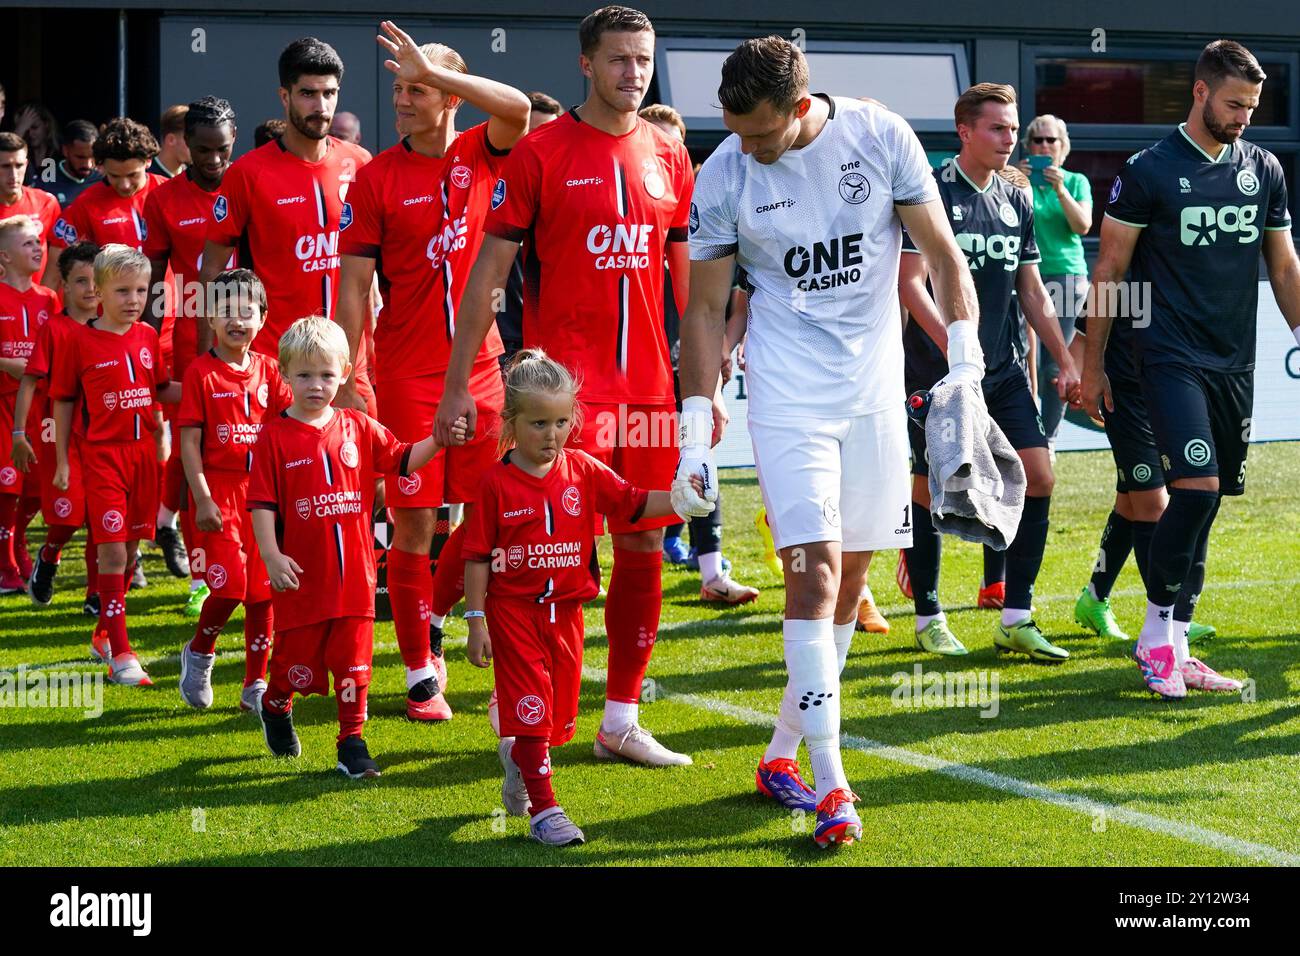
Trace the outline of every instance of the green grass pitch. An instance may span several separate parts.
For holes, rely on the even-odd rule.
[[[894,628],[888,636],[856,635],[843,681],[845,763],[865,826],[862,842],[830,853],[814,848],[810,824],[757,797],[752,779],[784,681],[780,636],[781,584],[759,561],[756,482],[751,470],[724,473],[726,549],[739,579],[763,589],[757,605],[721,610],[700,605],[695,574],[666,567],[662,627],[651,669],[655,701],[642,706],[642,720],[666,745],[695,755],[692,767],[661,771],[596,762],[590,749],[599,714],[606,647],[600,601],[588,608],[587,669],[577,738],[553,754],[557,795],[588,836],[587,846],[558,851],[528,842],[525,821],[496,816],[501,776],[485,712],[491,677],[463,659],[463,621],[449,622],[451,723],[421,727],[403,718],[404,683],[391,623],[378,623],[367,740],[384,773],[380,780],[352,783],[334,770],[334,700],[312,697],[295,705],[304,754],[292,763],[267,756],[255,718],[237,711],[243,637],[238,612],[219,645],[213,710],[196,714],[179,699],[177,651],[193,630],[180,613],[186,583],[168,577],[156,552],[146,552],[150,587],[129,597],[131,637],[157,684],[153,689],[105,687],[103,715],[93,719],[72,708],[5,707],[0,717],[0,865],[511,865],[1198,865],[1300,862],[1300,723],[1296,637],[1300,633],[1299,444],[1273,444],[1252,450],[1247,496],[1225,501],[1211,541],[1208,582],[1197,616],[1221,635],[1198,651],[1214,668],[1253,682],[1255,699],[1193,693],[1183,702],[1159,702],[1145,691],[1125,648],[1085,634],[1073,623],[1073,601],[1088,575],[1112,496],[1113,472],[1108,453],[1061,455],[1048,549],[1035,600],[1039,624],[1073,656],[1059,668],[994,657],[995,613],[971,610],[980,575],[980,550],[948,538],[941,590],[955,631],[973,653],[955,664],[914,650],[912,610],[893,584],[895,552],[878,555],[870,581]],[[82,559],[75,544],[66,553],[55,604],[39,610],[20,597],[0,600],[0,667],[96,671],[87,653],[91,622],[81,615]],[[981,718],[979,708],[898,707],[892,676],[919,663],[927,671],[991,671],[1000,680],[997,717]],[[1122,624],[1135,635],[1145,603],[1131,561],[1112,599]]]

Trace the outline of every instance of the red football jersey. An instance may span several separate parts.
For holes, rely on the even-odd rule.
[[[58,312],[56,296],[50,289],[35,283],[25,292],[20,292],[6,283],[0,282],[0,357],[30,359],[40,329]],[[18,391],[19,380],[7,374],[0,374],[0,396],[12,396]]]
[[[482,242],[482,229],[494,184],[507,151],[494,150],[487,138],[487,124],[481,124],[459,134],[443,158],[426,157],[413,150],[405,138],[362,169],[351,189],[340,235],[341,254],[376,259],[384,306],[378,317],[375,332],[377,379],[384,381],[443,373],[448,365],[458,306]],[[491,326],[478,359],[494,358],[504,351],[495,324]]]
[[[255,350],[275,356],[281,335],[296,319],[315,314],[333,317],[338,294],[340,220],[349,187],[371,156],[365,149],[330,137],[327,154],[319,163],[306,163],[275,140],[244,155],[229,168],[214,199],[207,239],[236,249],[246,237],[252,267],[265,284],[268,300],[267,323],[252,345]]]
[[[39,221],[42,227],[41,242],[43,260],[48,251],[47,245],[60,214],[59,202],[52,194],[33,187],[23,187],[18,201],[13,204],[0,203],[0,219],[18,215],[27,215]]]
[[[80,240],[89,240],[101,246],[111,243],[120,243],[142,251],[147,235],[147,228],[144,217],[144,204],[151,191],[168,181],[157,174],[149,173],[146,185],[132,197],[124,199],[103,179],[88,187],[75,199],[56,222],[49,242],[57,248],[65,248]]]
[[[544,478],[536,478],[502,459],[484,474],[480,500],[471,516],[463,546],[464,559],[492,563],[488,591],[493,596],[538,601],[588,601],[599,592],[589,567],[594,546],[593,513],[623,516],[630,522],[638,521],[645,508],[649,492],[631,485],[610,468],[580,450],[563,449]]]
[[[169,383],[169,372],[162,358],[157,332],[144,321],[136,321],[125,333],[119,334],[96,327],[97,318],[78,328],[67,340],[66,355],[61,351],[53,368],[49,394],[52,400],[77,401],[77,413],[82,425],[81,433],[91,442],[127,442],[148,437],[154,429],[153,410],[158,390]]]
[[[195,427],[203,429],[202,458],[205,469],[245,473],[252,471],[253,449],[266,422],[292,403],[292,393],[280,375],[277,362],[266,355],[250,351],[248,366],[242,370],[235,369],[210,350],[194,360],[185,374],[180,409],[176,419],[177,427]]]
[[[165,182],[146,197],[143,209],[146,226],[146,236],[142,251],[150,260],[167,260],[174,275],[177,291],[184,292],[184,284],[197,282],[210,223],[215,195],[200,188],[186,171]],[[234,268],[237,257],[237,251],[231,257],[225,268]]]
[[[398,441],[387,428],[354,409],[336,409],[328,422],[320,428],[299,421],[284,413],[268,421],[256,445],[248,495],[248,509],[269,509],[277,514],[277,538],[281,551],[302,566],[299,590],[274,593],[273,604],[277,631],[343,617],[373,618],[376,576],[372,519],[374,479],[385,472],[406,475],[411,445]]]
[[[32,408],[39,407],[42,419],[51,415],[48,396],[49,378],[57,356],[61,358],[67,351],[67,341],[82,326],[64,312],[60,311],[53,314],[38,330],[34,346],[24,373],[38,378],[37,392]]]
[[[523,344],[539,347],[583,377],[582,399],[600,403],[673,403],[673,378],[664,327],[664,271],[666,242],[686,240],[693,181],[691,163],[685,146],[644,120],[620,138],[582,122],[572,110],[558,120],[541,126],[515,146],[495,187],[484,229],[496,236],[514,241],[525,240]]]

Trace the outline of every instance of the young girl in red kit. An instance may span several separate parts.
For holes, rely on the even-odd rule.
[[[464,546],[469,660],[479,668],[494,665],[501,740],[497,751],[505,772],[501,798],[511,815],[531,814],[530,833],[538,842],[559,846],[585,842],[584,835],[557,803],[551,784],[550,747],[564,744],[574,736],[581,678],[584,628],[581,605],[597,595],[598,585],[589,568],[595,543],[593,514],[615,515],[630,522],[674,514],[669,492],[638,489],[586,453],[564,447],[575,425],[577,384],[569,371],[537,349],[521,351],[508,366],[500,448],[509,452],[484,475],[479,506],[469,520]]]

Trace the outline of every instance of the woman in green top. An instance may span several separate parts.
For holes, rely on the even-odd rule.
[[[1035,237],[1042,259],[1039,268],[1043,281],[1056,306],[1064,338],[1068,345],[1074,334],[1074,321],[1086,300],[1088,284],[1082,238],[1092,226],[1092,199],[1089,181],[1084,175],[1064,170],[1063,165],[1070,151],[1070,140],[1065,122],[1050,114],[1035,116],[1026,128],[1022,144],[1027,153],[1018,166],[1031,179],[1034,204]],[[1053,383],[1059,371],[1054,360],[1040,344],[1038,360],[1038,384],[1044,431],[1052,448],[1064,410]],[[1049,156],[1052,162],[1037,176],[1033,175],[1029,155]]]

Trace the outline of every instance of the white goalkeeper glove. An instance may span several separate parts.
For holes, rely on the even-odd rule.
[[[692,396],[683,400],[679,421],[678,440],[680,458],[675,478],[672,484],[670,497],[673,510],[683,518],[706,516],[714,510],[717,494],[716,471],[711,448],[713,428],[712,401],[706,396]],[[699,476],[703,486],[703,497],[698,493],[690,480],[692,475]]]
[[[947,352],[949,371],[934,387],[946,383],[953,383],[979,385],[984,375],[984,358],[978,336],[977,321],[961,320],[951,323],[947,328],[948,339]]]

